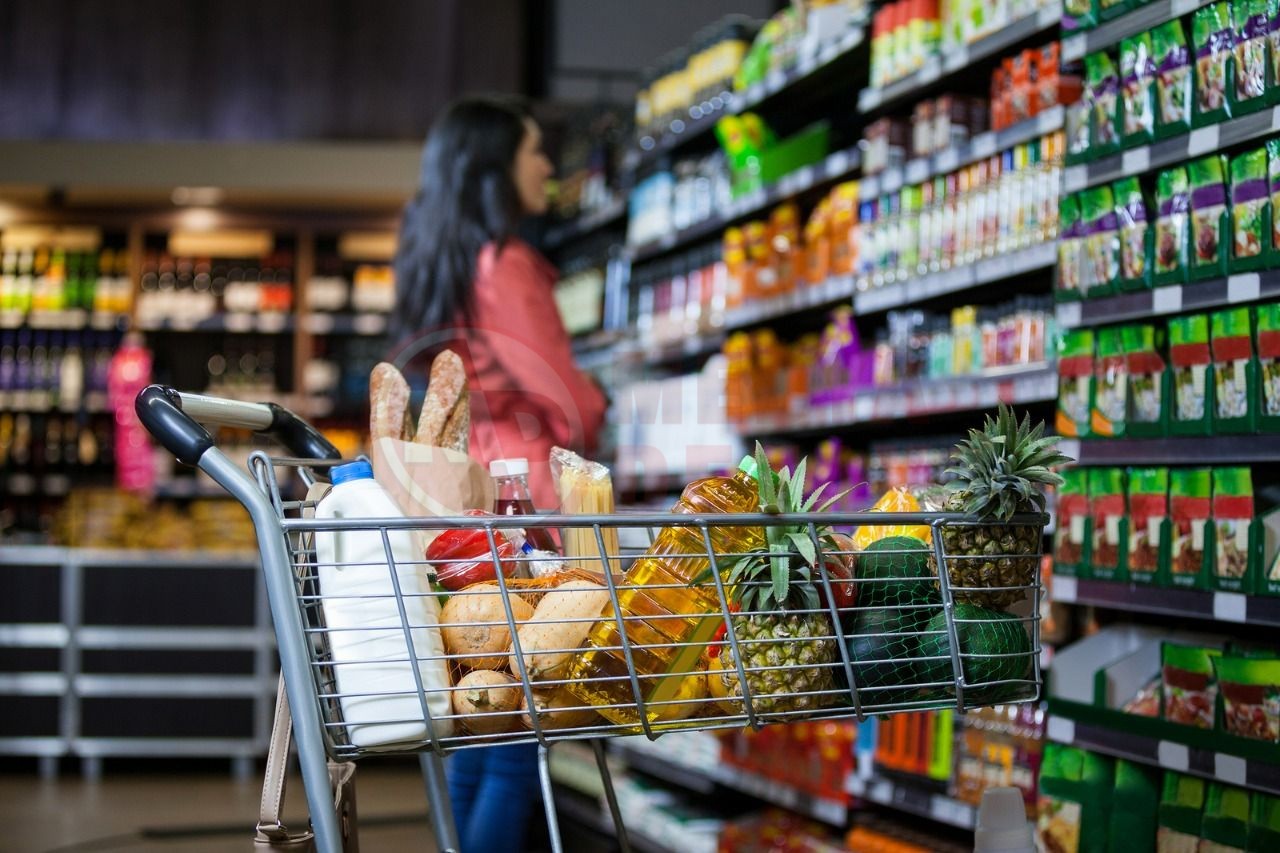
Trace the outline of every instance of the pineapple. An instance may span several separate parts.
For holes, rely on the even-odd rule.
[[[761,714],[814,710],[830,704],[835,695],[805,695],[834,689],[833,670],[838,654],[833,624],[820,599],[814,574],[818,555],[805,525],[773,525],[765,528],[767,548],[737,557],[725,577],[732,603],[740,613],[731,616],[754,709]],[[822,493],[821,487],[806,500],[803,496],[805,461],[801,462],[793,474],[784,468],[775,484],[762,450],[757,444],[761,512],[796,513],[811,511]],[[721,699],[721,706],[741,710],[742,685],[732,644],[726,638],[707,678],[721,681],[711,685],[711,693]],[[830,530],[818,530],[824,549],[839,550],[828,538]],[[822,505],[821,512],[843,496],[835,496]]]
[[[979,588],[1030,586],[1038,570],[1043,531],[1039,526],[1006,524],[1017,513],[1044,513],[1045,499],[1039,487],[1060,484],[1063,480],[1050,467],[1073,461],[1056,450],[1057,436],[1043,437],[1044,423],[1031,427],[1029,414],[1019,423],[1012,409],[1001,404],[994,420],[988,415],[981,430],[970,430],[968,439],[958,443],[952,455],[953,466],[946,471],[956,478],[947,486],[952,491],[944,506],[946,511],[976,515],[983,523],[975,525],[948,525],[941,529],[951,585],[958,587]],[[1025,598],[1025,590],[970,591],[956,591],[955,600],[1000,609]]]

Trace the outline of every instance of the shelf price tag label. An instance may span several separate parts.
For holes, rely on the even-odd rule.
[[[1189,769],[1190,757],[1189,749],[1186,745],[1163,740],[1157,743],[1157,760],[1160,766],[1178,772],[1185,772]]]
[[[908,162],[905,169],[905,175],[906,181],[913,184],[922,182],[927,179],[929,172],[929,162],[927,158],[917,158]]]
[[[1150,168],[1150,149],[1147,145],[1142,147],[1124,152],[1122,160],[1122,169],[1125,175],[1133,175],[1145,172]]]
[[[1216,620],[1241,623],[1246,622],[1247,600],[1245,594],[1226,592],[1215,592],[1213,596],[1213,614]]]
[[[1047,723],[1046,733],[1048,739],[1055,742],[1069,745],[1075,743],[1075,721],[1058,716],[1050,716]]]
[[[826,170],[829,177],[836,177],[848,171],[849,167],[849,153],[845,150],[835,152],[828,157],[826,163]]]
[[[1065,302],[1056,305],[1056,318],[1059,326],[1065,328],[1073,328],[1079,326],[1082,321],[1082,306],[1080,302]]]
[[[1240,786],[1245,786],[1247,782],[1247,763],[1245,759],[1235,756],[1216,752],[1214,773],[1217,778],[1229,784]]]
[[[1053,600],[1060,603],[1074,603],[1078,596],[1078,581],[1076,577],[1054,574],[1052,578],[1052,584],[1051,591]]]
[[[1063,62],[1074,61],[1084,58],[1086,50],[1086,39],[1084,34],[1078,34],[1062,40],[1061,57]]]
[[[1153,297],[1153,312],[1157,314],[1163,314],[1176,313],[1182,309],[1182,286],[1158,287],[1152,291]]]
[[[1171,5],[1171,17],[1180,17],[1196,10],[1201,4],[1202,0],[1172,0]]]
[[[1063,187],[1066,192],[1075,192],[1084,189],[1087,182],[1087,167],[1083,165],[1076,165],[1065,168],[1063,179]]]
[[[1260,296],[1260,276],[1256,273],[1235,274],[1228,278],[1228,301],[1232,303],[1245,302],[1257,300]]]
[[[314,313],[307,316],[306,323],[307,329],[310,334],[321,335],[330,333],[334,327],[334,319],[332,315],[325,313]]]
[[[1188,155],[1192,157],[1217,150],[1219,146],[1219,125],[1213,125],[1193,130],[1188,139]]]
[[[936,169],[940,172],[949,172],[955,170],[959,165],[959,158],[958,153],[954,148],[950,148],[939,153],[936,157]]]
[[[972,156],[976,158],[985,158],[989,157],[995,153],[997,148],[997,141],[995,132],[980,133],[972,139],[970,147]]]

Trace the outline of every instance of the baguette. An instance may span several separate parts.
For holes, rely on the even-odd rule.
[[[370,379],[370,442],[383,438],[402,439],[407,432],[410,424],[409,405],[410,390],[407,382],[398,368],[388,362],[380,362],[373,369]]]
[[[417,443],[432,446],[444,446],[446,426],[466,391],[467,380],[462,360],[455,352],[446,349],[439,353],[432,363],[426,396],[413,440]]]
[[[445,425],[439,446],[465,454],[469,452],[470,413],[469,396],[469,389],[464,385],[461,395],[453,411]]]

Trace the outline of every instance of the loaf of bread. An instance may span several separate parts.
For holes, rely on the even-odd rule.
[[[374,367],[370,379],[370,441],[375,442],[381,438],[405,439],[410,431],[411,418],[409,411],[410,388],[406,380],[398,368],[389,363],[381,362]]]
[[[440,446],[466,454],[469,450],[470,414],[469,391],[465,385],[452,414],[446,422],[440,442]]]
[[[436,356],[431,367],[427,392],[414,437],[414,441],[420,444],[443,447],[450,446],[446,441],[446,432],[457,408],[467,410],[465,430],[461,426],[461,415],[455,420],[450,435],[456,445],[458,430],[464,437],[469,431],[469,400],[465,370],[461,359],[455,352],[446,349]],[[461,449],[465,452],[465,443]]]

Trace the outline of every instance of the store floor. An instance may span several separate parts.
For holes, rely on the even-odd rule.
[[[46,781],[32,775],[0,775],[0,851],[7,853],[143,853],[245,853],[252,849],[251,835],[261,791],[260,781],[239,781],[213,773],[186,775],[155,773],[112,774],[109,770],[99,782],[88,782],[73,774]],[[361,767],[358,782],[361,853],[393,853],[435,850],[426,818],[426,798],[420,774],[413,767]],[[291,781],[285,817],[305,814],[302,787],[296,778]]]

